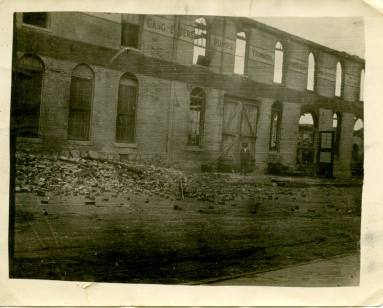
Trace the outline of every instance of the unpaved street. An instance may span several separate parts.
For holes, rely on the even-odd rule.
[[[145,192],[110,193],[106,192],[96,196],[91,201],[85,196],[70,196],[49,194],[49,198],[26,192],[16,193],[16,207],[15,250],[13,277],[97,281],[149,283],[191,283],[219,277],[229,277],[251,272],[261,272],[339,255],[359,254],[361,186],[324,185],[324,180],[301,179],[297,180],[268,177],[243,177],[236,175],[226,176],[231,183],[226,191],[235,191],[227,201],[217,200],[199,200],[186,196],[182,198],[178,196],[165,197]],[[206,186],[218,185],[220,175],[212,175]],[[353,279],[346,283],[357,284],[359,268],[355,265]]]

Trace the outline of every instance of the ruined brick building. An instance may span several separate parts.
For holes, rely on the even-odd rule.
[[[258,172],[264,172],[270,163],[283,165],[290,170],[302,170],[319,174],[333,173],[336,177],[349,177],[355,164],[361,164],[363,156],[363,94],[364,60],[329,48],[276,29],[248,18],[205,16],[130,15],[125,14],[69,12],[15,13],[12,113],[12,128],[17,136],[17,147],[58,149],[84,155],[94,155],[124,159],[149,159],[159,157],[186,167],[217,161],[231,165],[237,164],[240,143],[248,142]]]

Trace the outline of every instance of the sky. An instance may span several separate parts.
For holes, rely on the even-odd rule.
[[[343,51],[361,58],[365,59],[364,26],[362,17],[319,17],[315,18],[297,17],[254,17],[254,19],[258,21],[290,33],[339,51]]]
[[[361,58],[365,58],[365,53],[364,30],[363,19],[359,17],[325,17],[315,18],[293,17],[257,17],[253,19],[282,30],[339,51],[343,51]],[[301,120],[303,124],[312,124],[312,119],[309,115],[305,115]],[[355,129],[359,129],[363,127],[363,125],[360,121],[355,124]]]

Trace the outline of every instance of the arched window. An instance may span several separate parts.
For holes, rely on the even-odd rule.
[[[315,86],[315,59],[313,53],[310,52],[309,56],[308,57],[308,62],[307,81],[307,90],[309,90],[313,91]]]
[[[282,44],[279,42],[277,42],[275,46],[275,50],[274,67],[274,76],[273,81],[276,83],[282,83],[283,77],[283,63],[284,53]]]
[[[315,144],[316,124],[313,114],[309,113],[305,113],[300,116],[299,122],[299,131],[297,151],[297,163],[305,165],[306,164],[310,164],[314,163]]]
[[[278,103],[274,103],[272,107],[271,117],[270,138],[269,149],[272,151],[276,151],[279,149],[280,133],[280,129],[282,113],[282,106]]]
[[[17,63],[13,73],[12,104],[12,128],[17,135],[27,137],[39,137],[39,132],[40,108],[41,102],[42,81],[44,70],[43,62],[38,57],[31,55],[25,55]]]
[[[207,65],[206,57],[207,35],[207,24],[205,18],[201,17],[195,20],[194,25],[194,38],[193,59],[193,64]]]
[[[342,85],[343,79],[342,81],[343,76],[342,73],[342,66],[340,62],[337,62],[336,69],[336,77],[335,92],[335,96],[340,97],[342,94]]]
[[[358,175],[362,175],[363,171],[363,167],[364,145],[364,127],[363,120],[359,118],[355,118],[355,122],[353,130],[353,150],[352,157],[354,165],[353,170],[353,174]]]
[[[239,74],[244,74],[245,65],[246,49],[246,36],[245,32],[238,32],[236,35],[236,41],[235,58],[234,69],[234,73]]]
[[[362,130],[364,127],[363,120],[359,118],[357,119],[355,119],[354,129],[353,127],[354,134],[355,134],[360,131],[362,131]]]
[[[333,113],[333,130],[335,131],[334,144],[334,151],[337,156],[339,153],[339,147],[341,134],[342,118],[340,113]]]
[[[125,74],[120,78],[118,97],[117,115],[116,122],[116,141],[121,142],[133,143],[135,138],[135,126],[136,110],[137,100],[138,86],[138,82],[135,76],[131,74]]]
[[[203,89],[199,88],[194,88],[191,93],[190,106],[189,121],[190,119],[188,144],[194,146],[201,146],[202,142],[203,131],[204,125],[204,119],[205,97],[205,93]]]
[[[89,140],[90,128],[91,104],[92,106],[93,88],[94,74],[90,67],[86,65],[77,65],[72,73],[71,81],[69,109],[68,128],[68,139],[75,140]]]
[[[365,71],[366,70],[362,69],[360,75],[360,101],[364,101],[364,85]]]

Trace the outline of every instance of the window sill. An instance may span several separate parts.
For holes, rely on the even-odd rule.
[[[74,145],[78,145],[89,146],[93,145],[93,142],[88,140],[67,140],[68,144]]]
[[[17,137],[16,140],[16,142],[34,143],[38,144],[43,142],[44,141],[40,138],[36,137]]]
[[[112,144],[116,147],[123,148],[137,148],[138,146],[138,144],[136,143],[131,143],[119,142],[115,142]]]
[[[40,30],[46,32],[50,32],[51,34],[52,30],[52,29],[48,27],[46,28],[28,24],[22,22],[22,26],[26,28],[29,28],[35,30]]]
[[[232,73],[232,76],[238,78],[242,78],[249,79],[249,75],[245,74]]]
[[[194,64],[193,62],[192,67],[202,68],[207,70],[208,68],[209,70],[209,66],[199,65],[201,64]]]
[[[143,53],[144,52],[140,49],[133,47],[129,46],[121,45],[121,49],[125,49],[125,51],[134,51],[139,53]]]
[[[185,149],[186,151],[197,152],[201,152],[205,151],[204,149],[199,146],[197,146],[187,145]]]
[[[344,102],[344,98],[342,97],[341,97],[336,96],[332,98],[337,101],[339,103],[343,103]]]
[[[276,150],[271,150],[270,148],[269,153],[271,155],[275,155],[279,154],[279,150],[278,149]]]

